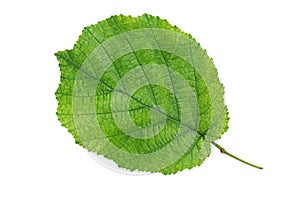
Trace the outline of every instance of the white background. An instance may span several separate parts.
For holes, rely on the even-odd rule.
[[[237,1],[229,0],[212,1],[122,0],[90,1],[0,1],[0,57],[1,61],[0,82],[0,118],[0,200],[170,200],[300,200],[299,189],[300,172],[299,153],[299,133],[300,42],[300,7],[296,1]],[[54,53],[59,50],[71,49],[84,27],[115,14],[124,14],[139,15],[145,12],[165,18],[172,24],[193,35],[214,59],[221,80],[225,86],[227,103],[231,117],[229,130],[219,141],[227,150],[265,167],[263,171],[249,167],[221,154],[216,148],[202,166],[170,176],[155,174],[144,176],[132,176],[120,174],[107,169],[95,162],[84,149],[75,144],[71,136],[59,123],[55,114],[57,105],[54,93],[59,83],[59,68]]]

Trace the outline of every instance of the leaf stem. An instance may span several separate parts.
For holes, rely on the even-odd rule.
[[[244,160],[239,158],[236,156],[226,151],[223,147],[216,143],[217,142],[212,141],[211,143],[221,151],[221,153],[225,154],[239,161],[248,165],[259,169],[263,169],[263,167],[255,165]]]

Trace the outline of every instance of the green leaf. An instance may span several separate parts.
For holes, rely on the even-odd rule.
[[[172,174],[187,168],[198,166],[209,156],[211,142],[221,137],[228,127],[228,115],[227,108],[224,103],[224,87],[219,81],[217,71],[212,60],[192,36],[183,32],[175,26],[170,25],[167,21],[150,15],[146,14],[138,17],[124,16],[113,16],[96,24],[84,28],[82,33],[72,50],[59,51],[55,54],[59,62],[61,74],[61,81],[56,93],[58,104],[57,115],[60,122],[74,137],[77,143],[89,151],[113,160],[121,167],[130,170],[137,170],[149,172],[160,172],[164,174]]]

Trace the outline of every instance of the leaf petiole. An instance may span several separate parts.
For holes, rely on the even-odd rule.
[[[263,167],[255,165],[244,160],[239,158],[232,154],[226,151],[223,147],[216,143],[217,142],[212,141],[211,143],[221,151],[221,153],[225,154],[243,163],[248,165],[259,169],[263,169]]]

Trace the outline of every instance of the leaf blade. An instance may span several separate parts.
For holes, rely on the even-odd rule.
[[[171,25],[165,20],[146,14],[138,17],[122,16],[114,16],[84,29],[73,49],[57,53],[56,56],[60,63],[61,75],[61,82],[56,94],[59,103],[57,115],[63,126],[67,128],[74,137],[77,143],[91,151],[114,160],[121,167],[131,170],[137,170],[168,174],[175,173],[184,169],[199,166],[210,153],[210,142],[221,137],[228,127],[228,112],[224,102],[224,86],[220,83],[213,61],[193,38],[176,27]],[[164,118],[166,123],[162,126],[163,121],[159,118]],[[123,108],[116,109],[123,102]],[[128,109],[126,103],[129,108],[138,108],[133,111]],[[130,73],[131,77],[125,79]],[[163,89],[159,89],[160,85]]]

